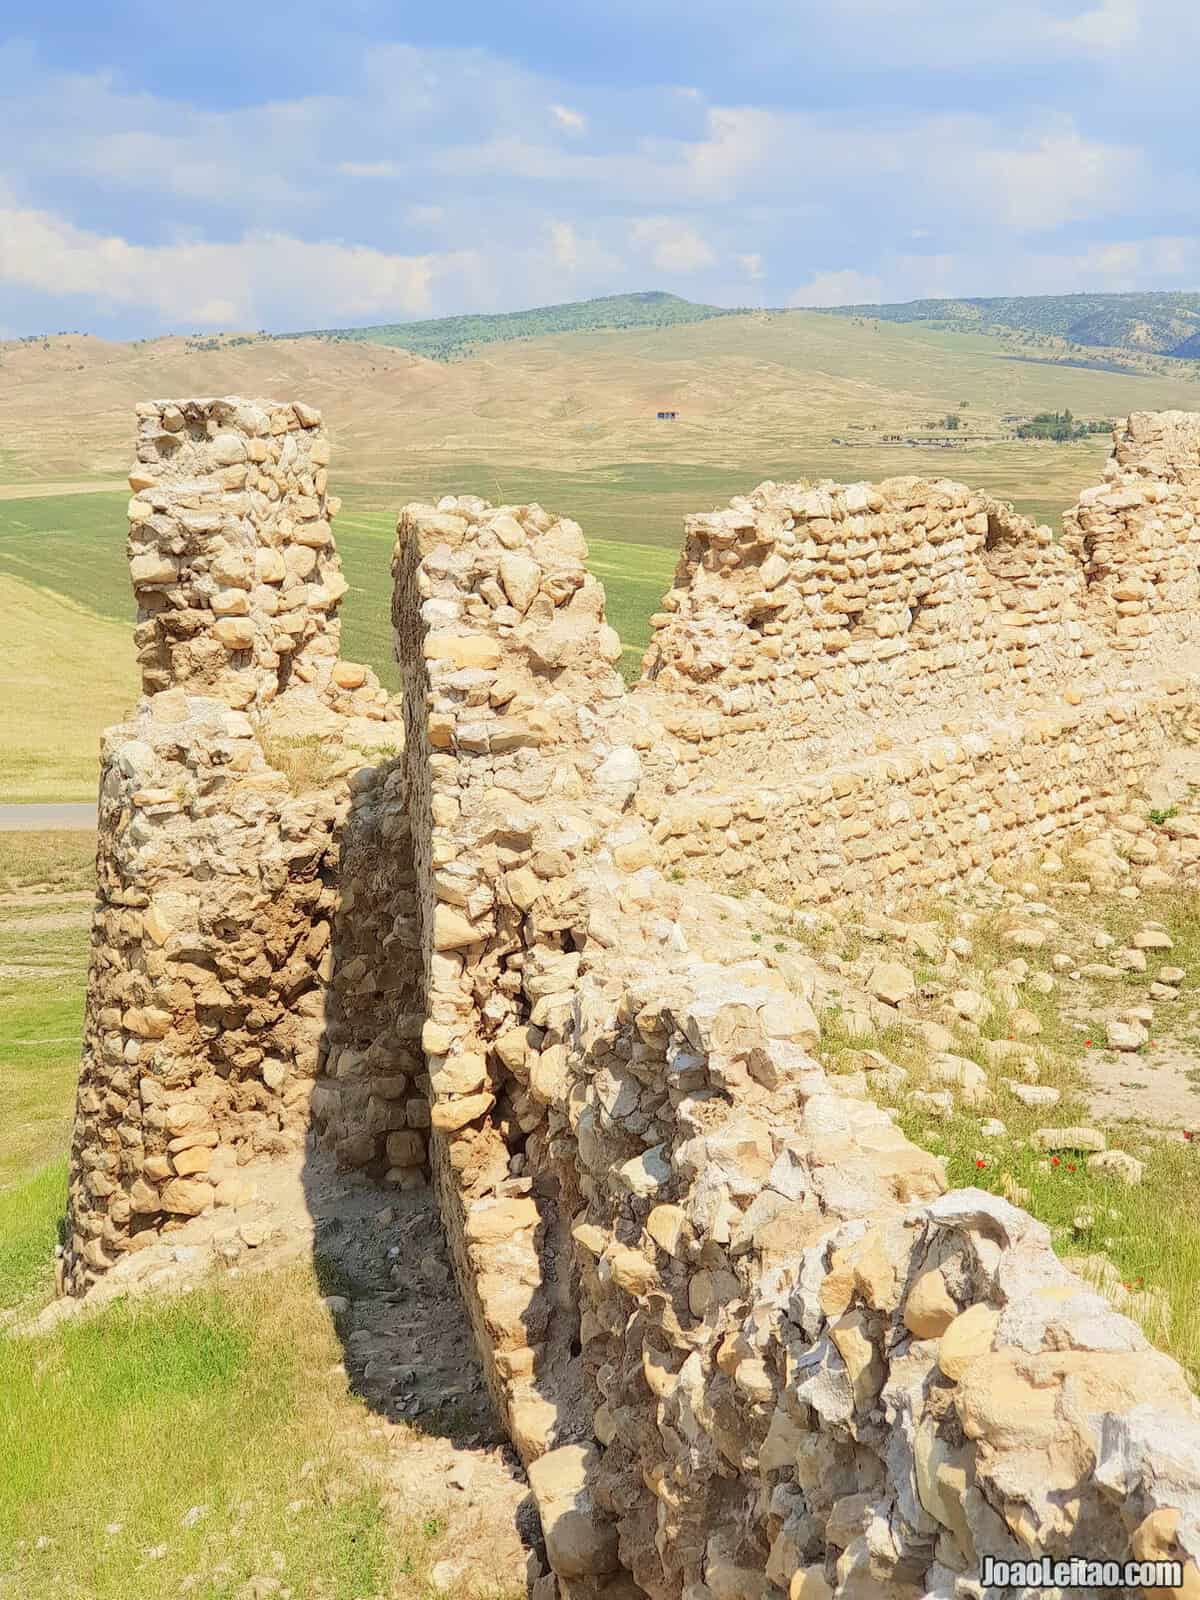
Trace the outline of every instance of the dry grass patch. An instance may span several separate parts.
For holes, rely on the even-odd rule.
[[[128,625],[109,621],[65,599],[0,573],[0,803],[92,800],[97,792],[100,735],[104,728],[123,719],[138,694],[138,679]]]
[[[1126,1151],[1143,1164],[1142,1182],[1132,1185],[1090,1166],[1087,1150],[1066,1148],[1044,1153],[1032,1148],[1030,1137],[1037,1129],[1097,1126],[1088,1106],[1089,1056],[1105,1045],[1105,1014],[1141,1000],[1162,965],[1182,967],[1188,974],[1177,1000],[1155,1001],[1154,1039],[1164,1041],[1190,1021],[1200,960],[1200,895],[1190,891],[1145,895],[1135,900],[1097,892],[1076,898],[1042,887],[1041,895],[1060,927],[1039,949],[1015,948],[1005,938],[1012,925],[1037,926],[1015,903],[964,911],[946,903],[926,909],[948,936],[965,936],[972,947],[952,975],[918,967],[916,977],[927,980],[927,997],[916,1009],[950,1029],[952,1053],[977,1064],[988,1077],[988,1102],[969,1107],[956,1089],[949,1116],[911,1098],[911,1090],[945,1088],[928,1075],[930,1056],[911,1023],[848,1038],[836,1017],[821,1042],[831,1064],[863,1064],[855,1053],[873,1047],[909,1071],[909,1081],[887,1098],[909,1138],[945,1160],[950,1185],[982,1187],[1017,1202],[1049,1227],[1054,1248],[1067,1259],[1091,1258],[1088,1274],[1200,1383],[1200,1139],[1123,1120],[1104,1127],[1108,1149]],[[1147,971],[1106,980],[1079,979],[1078,967],[1105,954],[1091,944],[1096,931],[1110,934],[1117,949],[1148,921],[1162,922],[1172,936],[1172,949],[1147,952]],[[945,1001],[958,988],[974,989],[991,1007],[976,1023],[950,1019]],[[1058,1089],[1061,1099],[1053,1106],[1025,1106],[1004,1080]],[[1053,963],[1055,953],[1071,953],[1075,966],[1064,974]],[[1040,1031],[1023,1038],[1020,1026],[1031,1014]],[[1035,981],[1039,973],[1054,982],[1041,993]],[[859,941],[852,934],[842,948],[853,951]],[[903,960],[903,948],[893,945],[888,954]],[[1015,960],[1028,970],[1014,977]]]

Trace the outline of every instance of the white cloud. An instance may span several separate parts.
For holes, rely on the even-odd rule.
[[[879,278],[851,269],[817,272],[808,282],[790,295],[786,304],[797,308],[808,307],[815,308],[864,303],[878,303],[882,298],[882,284]]]
[[[549,107],[552,116],[559,127],[571,135],[579,135],[585,133],[587,129],[587,119],[583,114],[560,104],[554,104]]]
[[[1114,54],[1129,48],[1139,36],[1141,25],[1141,0],[1103,0],[1099,6],[1068,19],[1046,18],[1045,35],[1066,45],[1076,45],[1086,52],[1100,54]]]
[[[556,263],[567,271],[571,271],[578,266],[580,253],[578,236],[572,223],[563,221],[551,222],[549,230],[552,254]]]
[[[145,246],[83,230],[47,212],[9,209],[0,211],[0,284],[68,297],[85,297],[106,308],[141,307],[175,323],[188,326],[279,325],[280,313],[311,322],[389,314],[416,315],[430,311],[432,285],[440,278],[476,268],[468,251],[446,256],[398,256],[364,246],[303,240],[279,234],[251,234],[231,243],[189,242]]]
[[[1019,0],[983,11],[957,0],[850,0],[812,15],[804,46],[822,64],[823,92],[812,97],[779,92],[788,61],[801,62],[793,0],[746,0],[735,15],[722,0],[691,0],[688,47],[677,56],[682,84],[629,85],[620,69],[600,88],[589,73],[556,77],[483,50],[378,44],[331,76],[337,91],[216,109],[143,89],[132,74],[45,72],[30,47],[0,45],[8,138],[0,148],[0,208],[19,217],[0,243],[5,323],[85,321],[123,335],[200,322],[284,326],[483,309],[653,286],[655,273],[684,276],[697,298],[812,303],[1110,286],[1157,287],[1200,279],[1191,227],[1200,205],[1179,81],[1200,42],[1200,8],[1191,0]],[[675,0],[610,0],[633,28],[670,19]],[[885,103],[878,91],[880,63],[893,71]],[[728,85],[724,104],[705,96],[712,84]],[[1027,70],[1030,59],[1048,63],[1055,76]]]
[[[720,194],[727,191],[748,173],[755,171],[783,153],[780,146],[780,134],[785,124],[778,113],[755,108],[737,107],[724,108],[714,107],[708,113],[708,138],[686,149],[685,169],[693,187],[702,194]]]
[[[982,150],[975,155],[972,171],[963,174],[963,183],[993,209],[999,221],[1021,229],[1043,229],[1105,215],[1121,207],[1142,166],[1142,156],[1135,149],[1088,140],[1068,121],[1023,148]]]
[[[691,226],[668,217],[641,219],[632,226],[629,242],[637,249],[647,254],[655,267],[664,272],[687,274],[713,264],[717,258],[710,246]]]

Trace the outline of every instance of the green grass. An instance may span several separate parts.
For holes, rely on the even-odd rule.
[[[199,1289],[182,1299],[115,1307],[41,1337],[11,1339],[0,1367],[0,1595],[7,1599],[162,1600],[186,1593],[208,1600],[233,1600],[253,1576],[272,1576],[296,1595],[357,1600],[387,1592],[401,1557],[386,1522],[375,1474],[381,1455],[337,1365],[338,1343],[309,1272],[297,1269],[265,1279]]]
[[[52,887],[63,892],[93,892],[95,885],[96,834],[86,830],[32,830],[27,832],[0,833],[0,894],[16,892],[33,887]]]
[[[1019,1004],[1037,1017],[1043,1030],[1021,1052],[1038,1063],[1038,1083],[1058,1088],[1063,1098],[1053,1107],[1027,1108],[1001,1086],[999,1079],[1021,1075],[1013,1064],[989,1062],[987,1043],[1012,1038],[1011,1014],[991,977],[996,968],[1020,955],[1033,973],[1051,971],[1050,953],[1065,940],[1052,940],[1044,950],[1012,950],[1001,938],[1011,914],[982,914],[969,929],[973,952],[952,986],[972,988],[992,999],[993,1011],[976,1031],[958,1025],[951,1050],[983,1067],[992,1083],[993,1104],[974,1110],[959,1108],[945,1121],[906,1104],[907,1089],[941,1086],[927,1081],[929,1050],[913,1032],[896,1026],[865,1039],[847,1034],[835,1016],[824,1020],[820,1054],[833,1072],[864,1064],[854,1051],[876,1048],[911,1074],[896,1102],[901,1126],[914,1142],[945,1158],[950,1187],[977,1186],[1002,1194],[1023,1190],[1018,1202],[1049,1227],[1056,1250],[1064,1256],[1106,1256],[1133,1297],[1126,1308],[1200,1385],[1200,1305],[1195,1292],[1200,1276],[1200,1143],[1122,1123],[1106,1127],[1108,1148],[1128,1151],[1144,1163],[1144,1180],[1136,1187],[1088,1170],[1086,1154],[1062,1151],[1057,1162],[1028,1148],[1028,1138],[1037,1128],[1094,1125],[1084,1100],[1086,1052],[1103,1041],[1103,1022],[1084,1023],[1063,1014],[1063,998],[1075,996],[1060,983],[1050,995],[1039,995],[1026,983],[1018,988]],[[1200,971],[1200,893],[1145,894],[1135,902],[1096,893],[1083,902],[1059,901],[1055,914],[1080,924],[1067,941],[1085,949],[1090,932],[1103,927],[1122,945],[1147,921],[1162,921],[1175,943],[1170,951],[1148,951],[1148,971],[1137,976],[1136,987],[1143,993],[1162,964]],[[1156,1004],[1154,1037],[1179,1037],[1195,997],[1189,983],[1177,1001]],[[1134,998],[1128,977],[1087,984],[1095,1005]],[[951,909],[943,903],[912,912],[951,931]],[[863,947],[852,930],[831,941],[841,954],[853,959]],[[1007,1127],[1004,1137],[984,1139],[980,1120],[998,1116]]]
[[[17,898],[0,905],[0,1081],[4,1098],[3,1137],[0,1141],[0,1196],[11,1185],[24,1183],[67,1148],[77,1074],[88,958],[90,905],[61,897],[94,890],[95,837],[88,832],[0,834],[0,893]]]
[[[60,589],[77,588],[85,592],[80,603],[0,573],[0,803],[96,799],[100,733],[126,715],[136,696],[138,683],[129,626],[101,616],[87,606],[85,573],[74,571],[59,579]]]
[[[65,1209],[67,1160],[60,1157],[12,1188],[0,1189],[0,1313],[47,1296],[53,1287],[53,1251],[59,1240],[59,1225]]]
[[[99,492],[91,494],[57,495],[0,502],[0,572],[32,586],[64,595],[92,612],[132,627],[135,607],[129,582],[126,548],[128,493]],[[132,641],[126,646],[132,662]]]

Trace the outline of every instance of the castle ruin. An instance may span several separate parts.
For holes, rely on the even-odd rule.
[[[720,511],[689,518],[678,569],[632,689],[579,526],[537,506],[493,507],[469,495],[402,509],[392,571],[400,704],[338,650],[339,571],[322,419],[307,406],[226,398],[140,406],[129,543],[144,698],[104,743],[94,946],[71,1172],[64,1287],[76,1295],[191,1216],[240,1203],[246,1163],[321,1141],[342,1163],[404,1187],[432,1181],[491,1391],[537,1496],[551,1568],[544,1600],[676,1600],[979,1597],[984,1559],[1180,1557],[1200,1594],[1200,1410],[1179,1367],[1054,1257],[1043,1225],[984,1190],[947,1191],[941,1163],[819,1065],[819,980],[806,963],[749,942],[727,920],[732,888],[790,907],[865,904],[889,911],[1080,839],[1122,810],[1168,744],[1200,718],[1200,416],[1135,414],[1118,428],[1106,477],[1067,513],[1061,543],[1004,504],[948,480],[764,485]],[[1177,846],[1194,869],[1200,839]]]

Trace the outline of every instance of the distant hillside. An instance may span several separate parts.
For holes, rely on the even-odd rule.
[[[484,344],[543,335],[612,329],[659,328],[737,314],[730,309],[694,303],[665,292],[653,291],[610,296],[507,313],[453,316],[423,321],[344,329],[326,329],[276,336],[282,338],[316,337],[393,346],[434,359],[448,360],[465,355]]]
[[[961,331],[984,332],[997,327],[1031,336],[1061,339],[1080,346],[1193,359],[1200,353],[1200,292],[1136,292],[1132,293],[927,300],[885,305],[858,305],[829,308],[830,315],[870,317],[892,322],[923,322]]]

